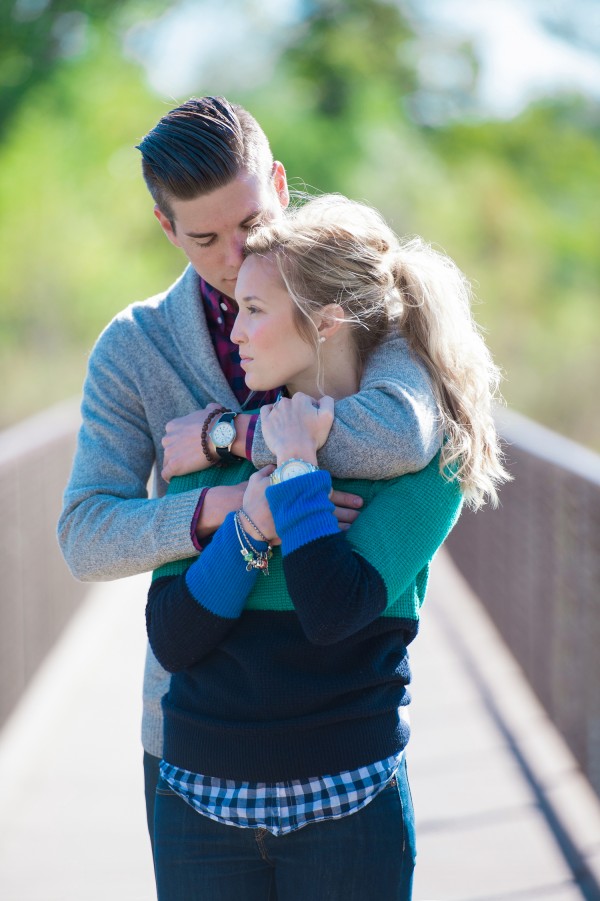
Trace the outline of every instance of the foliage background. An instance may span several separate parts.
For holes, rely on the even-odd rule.
[[[475,284],[477,318],[505,375],[504,394],[510,406],[600,451],[600,419],[597,415],[600,258],[600,221],[597,192],[600,181],[600,112],[596,100],[565,94],[537,100],[512,119],[494,119],[476,105],[479,62],[469,43],[450,46],[464,73],[460,88],[433,85],[422,62],[437,52],[409,2],[381,0],[316,0],[298,5],[294,15],[273,25],[268,3],[222,2],[232,24],[243,9],[264,69],[232,65],[235,30],[223,27],[221,54],[213,52],[178,97],[152,88],[152,43],[167,24],[170,2],[5,0],[0,43],[0,341],[0,428],[80,389],[89,352],[99,331],[123,306],[163,289],[182,271],[183,257],[162,236],[141,178],[136,143],[164,112],[193,94],[222,93],[248,107],[267,130],[276,157],[284,160],[292,185],[344,192],[379,206],[400,233],[419,233],[451,254]]]

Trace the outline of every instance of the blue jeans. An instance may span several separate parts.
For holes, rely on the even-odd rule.
[[[156,794],[156,790],[160,774],[159,772],[160,758],[151,755],[144,750],[143,758],[144,782],[147,824],[151,843],[153,858],[154,856],[154,809]]]
[[[338,819],[313,823],[283,836],[275,836],[263,829],[244,829],[215,822],[197,812],[160,780],[156,790],[154,850],[159,901],[263,901],[275,897],[280,901],[366,901],[407,901],[411,898],[415,853],[414,815],[404,760],[396,777],[374,800],[357,813]]]

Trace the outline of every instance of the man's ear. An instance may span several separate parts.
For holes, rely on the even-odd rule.
[[[290,200],[285,169],[282,163],[276,160],[273,165],[272,174],[274,186],[280,203],[283,209],[287,208]]]
[[[332,337],[341,328],[345,321],[345,312],[342,306],[338,304],[329,304],[319,309],[318,317],[316,322],[319,338],[328,339]]]
[[[170,242],[177,247],[181,246],[174,229],[171,220],[161,211],[156,204],[154,207],[154,214],[158,220],[165,234]]]

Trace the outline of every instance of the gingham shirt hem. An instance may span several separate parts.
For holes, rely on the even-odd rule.
[[[311,823],[348,816],[367,806],[389,783],[395,775],[403,753],[352,771],[346,771],[333,776],[315,777],[304,781],[294,780],[270,784],[260,783],[238,782],[195,774],[161,761],[160,772],[162,778],[172,790],[199,813],[217,822],[242,828],[264,829],[276,836],[287,834]]]

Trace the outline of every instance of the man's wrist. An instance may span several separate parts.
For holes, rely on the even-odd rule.
[[[209,490],[208,488],[203,488],[200,495],[192,520],[190,531],[190,536],[193,544],[196,549],[201,552],[204,548],[204,544],[200,539],[198,531],[198,523],[201,516],[205,498]],[[201,536],[204,538],[207,536]]]
[[[237,457],[244,459],[251,459],[247,452],[251,449],[251,444],[248,448],[249,429],[253,437],[254,430],[252,426],[252,420],[256,420],[256,416],[248,413],[239,413],[235,419],[236,433],[236,437],[231,447],[231,452]]]
[[[228,513],[240,508],[243,496],[243,490],[239,486],[215,486],[206,491],[196,526],[196,536],[200,544],[213,534],[223,523]]]

